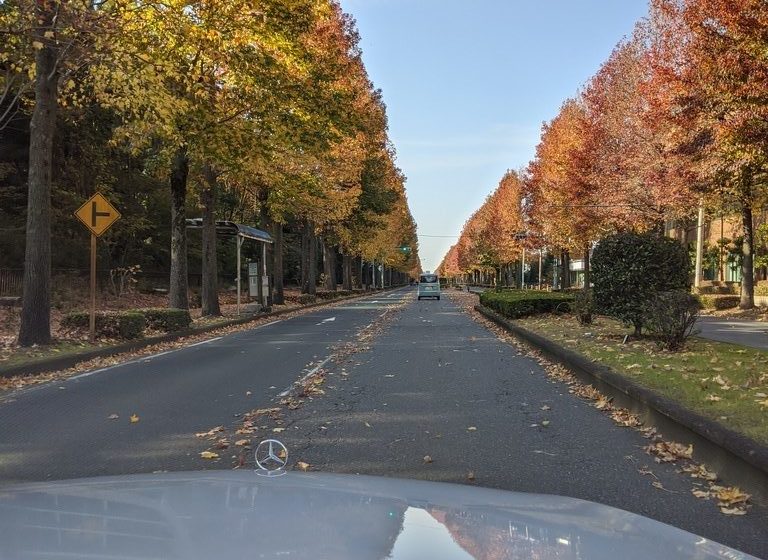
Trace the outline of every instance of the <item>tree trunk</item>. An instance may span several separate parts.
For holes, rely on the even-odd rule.
[[[303,294],[304,292],[304,287],[307,283],[309,265],[308,254],[309,250],[308,229],[305,222],[302,222],[301,237],[301,245],[300,249],[301,253],[300,264],[300,284]]]
[[[324,238],[322,242],[323,256],[323,262],[325,281],[325,289],[332,291],[337,291],[336,266],[336,260],[335,249],[329,246]]]
[[[743,236],[742,251],[742,270],[741,297],[739,307],[742,309],[750,309],[754,307],[754,275],[753,254],[754,228],[751,203],[744,201],[741,208],[742,217]]]
[[[317,286],[317,241],[314,230],[314,225],[309,221],[305,221],[304,226],[304,236],[306,240],[306,261],[307,265],[306,272],[302,289],[302,293],[315,295]]]
[[[206,165],[203,171],[206,183],[201,192],[201,200],[203,208],[202,229],[202,269],[201,292],[202,316],[217,316],[221,315],[218,297],[217,241],[216,236],[215,211],[218,186],[218,178],[216,173],[210,165]]]
[[[342,259],[342,286],[343,290],[348,291],[352,291],[352,259],[351,255],[343,254]]]
[[[591,275],[590,270],[590,250],[588,245],[584,251],[584,274],[583,278],[584,280],[583,290],[586,294],[590,288]]]
[[[46,344],[51,341],[50,322],[51,232],[51,182],[53,137],[55,129],[57,109],[58,81],[57,62],[58,50],[43,34],[52,25],[54,14],[49,8],[39,8],[37,16],[41,24],[34,33],[36,40],[45,45],[35,53],[36,72],[35,81],[35,103],[30,124],[28,187],[22,308],[18,343],[22,346],[31,346],[35,344]],[[48,5],[39,2],[37,6]]]
[[[364,263],[363,258],[359,256],[354,258],[355,265],[355,269],[357,272],[356,279],[353,275],[353,288],[364,289]]]
[[[570,287],[570,256],[568,250],[563,250],[561,253],[561,289],[566,289]]]
[[[171,199],[171,254],[169,304],[170,308],[189,309],[188,291],[186,228],[186,196],[189,161],[187,152],[185,148],[179,146],[173,160],[170,179]]]
[[[274,221],[273,228],[273,236],[274,240],[273,249],[273,303],[279,305],[284,305],[284,287],[283,254],[283,224]]]

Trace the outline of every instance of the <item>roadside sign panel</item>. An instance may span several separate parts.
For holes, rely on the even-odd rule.
[[[97,238],[111,227],[121,216],[115,207],[100,193],[96,193],[91,197],[75,212],[75,216],[80,220],[91,233],[90,248],[90,313],[89,322],[90,340],[95,342],[96,283]]]
[[[75,212],[75,216],[87,227],[92,234],[99,236],[109,229],[121,216],[115,207],[100,193],[96,193],[91,197]]]

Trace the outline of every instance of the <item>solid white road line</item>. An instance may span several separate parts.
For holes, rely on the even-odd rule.
[[[288,386],[288,387],[278,394],[279,397],[284,397],[288,395],[291,389],[295,386],[299,385],[315,373],[324,366],[327,362],[331,360],[332,356],[328,356],[299,380]]]

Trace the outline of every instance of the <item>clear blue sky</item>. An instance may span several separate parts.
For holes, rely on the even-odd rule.
[[[383,91],[388,110],[391,137],[398,152],[398,164],[408,178],[407,189],[410,206],[418,227],[421,259],[425,270],[433,270],[455,239],[428,236],[457,236],[464,222],[494,189],[505,170],[523,168],[534,154],[542,122],[555,116],[561,104],[593,75],[618,42],[647,11],[647,0],[340,0],[345,11],[355,16],[362,39],[363,58],[372,80]]]

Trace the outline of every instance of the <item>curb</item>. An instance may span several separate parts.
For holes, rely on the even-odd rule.
[[[694,444],[694,458],[712,467],[721,475],[747,489],[757,501],[768,504],[768,448],[749,437],[728,428],[707,417],[686,408],[676,402],[632,381],[609,367],[597,363],[542,336],[523,328],[482,305],[476,305],[475,309],[487,318],[538,349],[551,358],[570,369],[581,380],[594,385],[622,406],[641,416],[646,425],[651,425],[676,439]]]
[[[276,317],[297,311],[329,305],[335,303],[364,297],[402,287],[399,286],[321,301],[292,308],[265,313],[257,313],[195,329],[189,329],[128,342],[120,344],[58,357],[42,359],[31,363],[13,366],[0,371],[0,377],[12,377],[22,375],[32,375],[71,368],[79,363],[96,358],[112,356],[133,351],[160,343],[171,342],[185,337],[202,334],[231,326],[249,323],[258,319]]]

